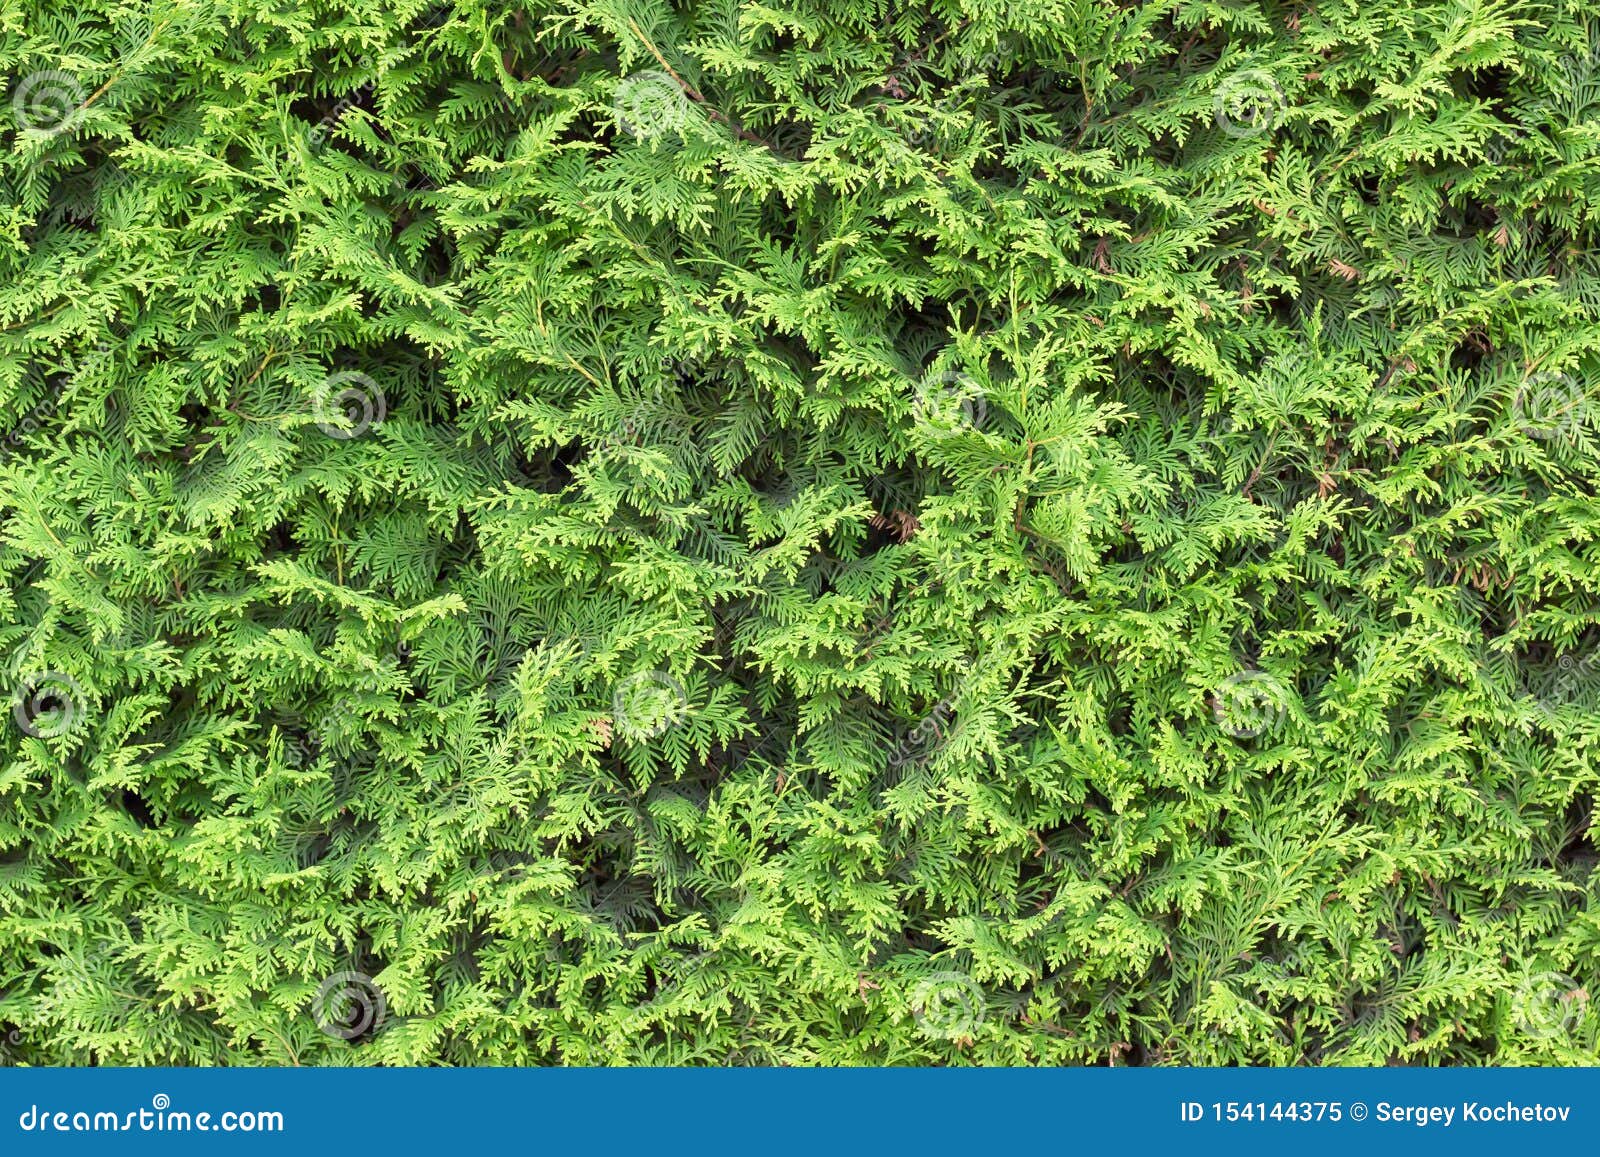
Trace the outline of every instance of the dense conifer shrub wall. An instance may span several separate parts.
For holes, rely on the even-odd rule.
[[[1360,1064],[1582,1062],[1600,1037],[1593,809],[1600,723],[1596,196],[1600,188],[1600,4],[949,2],[292,4],[7,0],[0,15],[0,659],[9,700],[0,747],[0,1051],[8,1063]]]

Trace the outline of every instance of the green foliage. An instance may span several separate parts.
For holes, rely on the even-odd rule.
[[[0,0],[0,430],[0,658],[15,701],[0,750],[0,1050],[11,1063],[592,1064],[1575,1063],[1600,1044],[1594,803],[1600,730],[1600,274],[1600,5],[949,2],[426,4]]]

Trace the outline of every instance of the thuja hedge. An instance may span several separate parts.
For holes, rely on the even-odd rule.
[[[0,9],[0,420],[0,653],[9,700],[0,747],[0,1054],[14,1064],[1478,1064],[1589,1061],[1600,1037],[1594,826],[1600,588],[1597,200],[1600,189],[1600,5],[795,0],[791,3],[244,3],[9,0]]]

